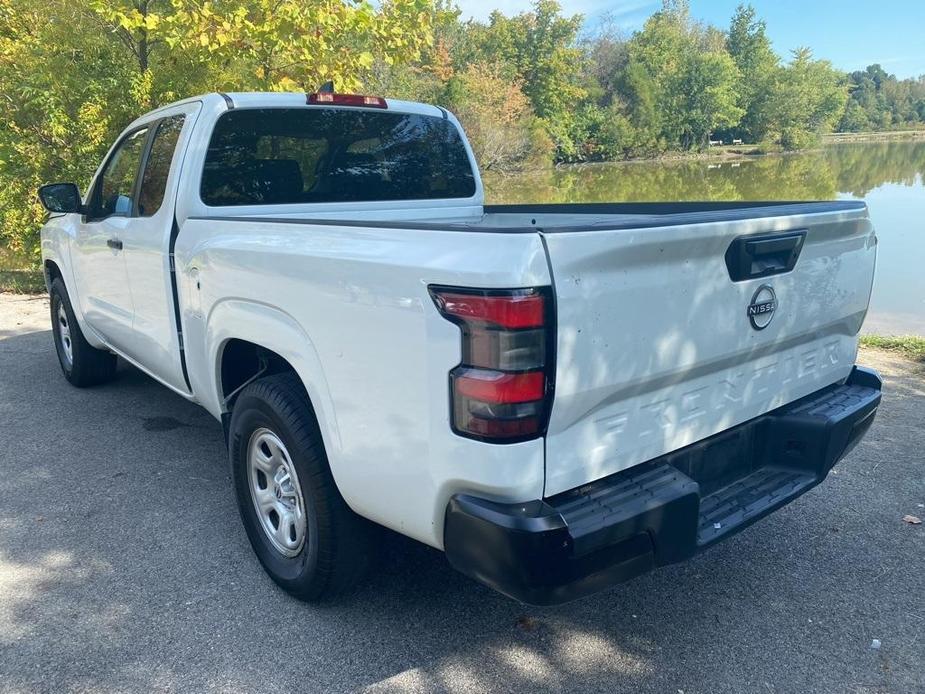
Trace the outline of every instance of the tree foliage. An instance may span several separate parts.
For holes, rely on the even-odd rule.
[[[500,66],[489,63],[473,63],[456,76],[451,92],[454,96],[452,107],[457,116],[468,125],[467,135],[483,170],[507,171],[527,165],[548,162],[553,144],[547,136],[519,82],[506,80]]]
[[[739,72],[736,88],[740,106],[744,112],[738,126],[738,132],[746,141],[759,142],[768,138],[773,120],[774,97],[780,86],[780,59],[773,50],[766,32],[766,23],[758,18],[755,9],[748,5],[739,5],[731,21],[727,41],[727,49]]]
[[[860,131],[872,129],[888,129],[919,126],[925,121],[925,75],[915,79],[898,80],[894,75],[889,74],[878,64],[874,64],[861,71],[852,72],[849,76],[850,98],[838,128],[844,131]]]
[[[458,43],[457,70],[475,62],[490,62],[501,66],[501,73],[511,82],[515,82],[530,101],[534,113],[541,118],[560,151],[569,152],[576,147],[569,130],[575,107],[587,94],[580,80],[582,55],[576,41],[584,18],[580,15],[563,16],[559,4],[553,0],[537,0],[530,11],[509,18],[498,11],[492,13],[487,24],[467,23],[465,37]]]
[[[816,142],[821,134],[832,130],[844,111],[847,98],[847,86],[843,74],[836,71],[828,61],[814,60],[808,47],[794,50],[793,59],[783,72],[779,85],[774,94],[774,124],[777,140],[785,149],[800,149]]]
[[[654,97],[661,139],[685,149],[707,146],[711,130],[737,125],[743,110],[738,106],[735,85],[738,78],[738,71],[732,59],[725,50],[722,37],[714,31],[692,22],[686,2],[666,2],[662,10],[652,15],[643,28],[629,43],[629,64],[637,67],[641,79],[651,83],[646,87]]]
[[[261,90],[311,90],[331,78],[340,90],[356,90],[371,77],[376,64],[393,65],[419,61],[432,42],[433,6],[431,0],[385,0],[377,4],[361,0],[89,0],[0,0],[0,234],[12,251],[37,259],[37,229],[44,214],[35,199],[35,189],[44,182],[72,179],[84,186],[119,131],[139,114],[170,101],[208,91]]]
[[[560,162],[604,160],[706,148],[712,139],[735,139],[792,149],[808,146],[830,129],[859,130],[921,126],[925,120],[925,78],[898,80],[876,64],[847,76],[802,48],[785,63],[773,51],[764,22],[750,5],[738,6],[726,31],[693,20],[686,0],[666,0],[638,32],[626,36],[606,17],[583,35],[583,16],[565,12],[555,0],[535,0],[530,10],[509,16],[497,10],[485,21],[463,21],[451,0],[0,0],[0,242],[13,252],[37,259],[37,230],[44,214],[34,199],[36,186],[54,180],[73,180],[84,186],[117,133],[138,114],[174,100],[207,91],[266,90],[310,91],[331,78],[340,91],[359,91],[447,105],[459,114],[483,168],[505,171]]]
[[[229,89],[296,90],[312,90],[326,80],[332,80],[341,90],[354,91],[359,89],[377,58],[387,64],[420,58],[421,50],[431,42],[429,3],[425,0],[389,0],[375,7],[370,3],[335,0],[308,3],[303,0],[217,0],[213,3],[195,4],[172,0],[175,13],[167,39],[169,45],[197,52],[202,61],[228,66],[224,73]]]

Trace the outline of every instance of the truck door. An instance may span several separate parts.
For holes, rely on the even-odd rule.
[[[134,306],[132,339],[125,347],[126,353],[153,374],[175,388],[188,392],[189,388],[184,375],[175,307],[176,303],[172,273],[172,245],[175,238],[175,197],[185,144],[200,106],[199,102],[179,106],[166,112],[150,124],[150,134],[141,164],[142,171],[132,220],[122,233],[123,250]]]
[[[131,342],[132,327],[134,310],[123,250],[123,237],[131,220],[137,176],[149,130],[144,126],[127,133],[111,152],[95,181],[87,200],[89,211],[80,222],[74,243],[74,261],[78,276],[80,302],[85,319],[111,345],[121,351]]]

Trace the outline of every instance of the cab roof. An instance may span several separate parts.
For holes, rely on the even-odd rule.
[[[223,101],[229,109],[278,108],[364,108],[360,107],[323,104],[307,104],[307,93],[301,92],[215,92],[188,98],[167,104],[143,115],[137,121],[146,120],[160,111],[179,105],[198,101],[203,103]],[[447,112],[439,107],[422,103],[390,99],[386,97],[387,107],[389,111],[434,116],[446,116]]]

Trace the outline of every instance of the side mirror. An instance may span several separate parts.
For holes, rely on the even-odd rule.
[[[54,183],[41,186],[38,191],[38,197],[45,208],[51,213],[75,213],[84,211],[78,187],[73,183]]]

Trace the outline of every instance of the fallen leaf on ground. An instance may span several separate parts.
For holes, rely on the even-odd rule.
[[[905,515],[902,519],[906,523],[914,525],[918,525],[922,524],[922,520],[919,517],[909,514]]]

